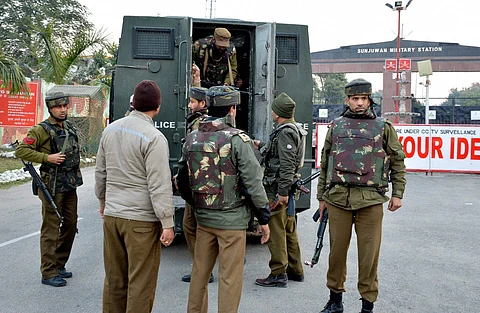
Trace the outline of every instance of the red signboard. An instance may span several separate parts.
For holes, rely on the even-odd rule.
[[[399,70],[402,71],[407,71],[411,70],[411,59],[400,59],[399,62]]]
[[[397,60],[395,59],[386,59],[385,62],[385,70],[388,71],[396,71],[397,67]]]
[[[30,93],[22,92],[11,96],[9,88],[0,88],[0,127],[31,127],[36,125],[37,115],[38,83],[28,83],[30,91]]]

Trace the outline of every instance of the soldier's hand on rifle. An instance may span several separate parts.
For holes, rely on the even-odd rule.
[[[323,216],[323,212],[324,212],[326,208],[327,210],[326,202],[323,200],[319,200],[319,209],[318,209],[320,213],[319,220],[320,222]]]
[[[266,243],[269,239],[270,235],[270,230],[268,224],[264,225],[260,225],[262,233],[261,241],[261,245],[262,244]]]
[[[278,200],[278,202],[280,206],[284,206],[288,205],[288,196],[281,196],[277,194]]]
[[[391,198],[388,205],[388,210],[392,212],[396,211],[398,209],[402,206],[402,199],[401,199],[397,197],[391,197]]]
[[[59,152],[55,154],[49,154],[47,158],[47,161],[50,163],[58,165],[64,162],[66,157],[66,155],[60,152]]]

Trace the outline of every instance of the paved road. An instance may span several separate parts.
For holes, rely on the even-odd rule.
[[[432,176],[410,173],[408,177],[408,184],[403,208],[394,213],[385,211],[383,239],[379,272],[380,295],[375,308],[376,313],[415,312],[428,313],[449,312],[480,312],[480,250],[478,237],[480,233],[480,199],[479,194],[480,176],[470,175],[436,174]],[[0,192],[0,313],[32,312],[67,312],[71,313],[101,312],[101,302],[103,278],[102,237],[102,222],[97,213],[97,202],[93,193],[93,167],[83,170],[86,184],[79,189],[79,231],[68,267],[74,274],[65,288],[53,288],[40,284],[38,234],[41,220],[40,201],[30,194],[30,183]],[[268,248],[252,240],[248,243],[242,300],[239,312],[285,313],[296,312],[319,312],[327,299],[328,293],[325,284],[328,249],[328,235],[319,263],[313,269],[305,268],[306,281],[302,283],[290,282],[288,288],[264,288],[254,285],[254,279],[268,275]],[[185,313],[188,294],[188,284],[181,282],[180,277],[190,270],[191,263],[184,241],[177,238],[173,246],[163,249],[154,312]],[[318,207],[317,201],[313,201],[311,210],[299,215],[299,228],[303,259],[311,258],[316,239],[316,224],[311,221],[312,211]],[[344,299],[345,313],[358,313],[360,306],[359,296],[356,290],[356,245],[353,239],[349,255],[347,290]],[[210,312],[216,312],[217,291],[218,285],[216,281],[209,285]]]

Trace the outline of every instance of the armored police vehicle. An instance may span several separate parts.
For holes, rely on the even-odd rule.
[[[227,28],[232,35],[230,41],[234,43],[237,51],[237,71],[242,80],[241,90],[241,105],[237,108],[236,127],[247,131],[252,138],[267,141],[272,130],[271,101],[282,92],[286,92],[296,103],[295,119],[308,130],[305,155],[311,156],[312,86],[311,64],[307,26],[274,23],[249,22],[238,20],[216,19],[200,19],[188,17],[149,17],[125,16],[119,46],[116,69],[113,77],[110,106],[110,120],[113,121],[124,116],[129,107],[129,98],[133,94],[135,86],[142,80],[147,79],[155,81],[161,89],[163,100],[160,113],[154,122],[156,127],[165,135],[169,142],[172,175],[177,172],[177,162],[181,156],[182,143],[185,136],[185,119],[189,97],[188,91],[191,84],[192,52],[192,43],[197,40],[214,34],[216,28]],[[176,232],[181,231],[183,208],[181,199],[176,196]],[[300,197],[296,204],[297,209],[302,210],[310,208],[310,195]],[[300,173],[305,177],[311,174],[312,163],[306,162]]]

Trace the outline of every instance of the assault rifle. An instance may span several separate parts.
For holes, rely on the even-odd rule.
[[[40,188],[46,200],[50,203],[60,220],[60,225],[63,224],[63,218],[60,214],[57,206],[47,187],[39,175],[31,162],[25,162],[22,158],[21,160],[24,166],[23,170],[31,175],[34,184],[32,188],[35,196],[39,192],[36,190],[35,185]],[[18,146],[19,143],[17,139],[15,142],[10,145],[13,147]]]
[[[304,263],[310,267],[313,268],[314,265],[317,264],[320,256],[320,253],[323,247],[323,239],[325,231],[327,225],[328,215],[328,211],[326,208],[323,212],[322,218],[319,225],[317,232],[317,242],[314,250],[314,254],[311,260],[312,261],[305,261]],[[320,217],[320,213],[318,209],[313,216],[312,218],[316,223]]]
[[[305,187],[305,185],[315,179],[320,175],[320,171],[318,171],[303,179],[297,179],[292,185],[290,189],[288,200],[287,215],[292,216],[293,216],[295,211],[295,207],[294,200],[296,192],[299,191],[304,194],[308,194],[311,193],[309,189]],[[277,207],[279,203],[277,198],[275,198],[275,200],[270,206],[270,210],[273,211]]]

